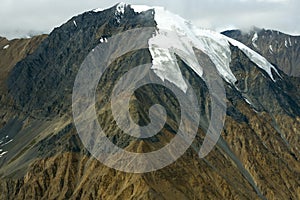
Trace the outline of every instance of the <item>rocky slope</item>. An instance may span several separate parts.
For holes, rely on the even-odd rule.
[[[80,66],[86,56],[103,40],[123,31],[139,27],[153,27],[154,31],[159,24],[155,19],[155,8],[141,12],[124,5],[124,11],[120,12],[120,4],[103,11],[91,11],[75,17],[56,29],[48,36],[41,36],[26,40],[16,40],[15,45],[22,46],[25,52],[16,58],[16,52],[4,52],[12,47],[0,50],[1,58],[0,70],[7,71],[1,78],[1,88],[6,92],[1,99],[1,127],[0,131],[1,153],[6,152],[0,159],[0,199],[300,199],[300,166],[299,162],[300,118],[299,78],[288,76],[299,70],[298,65],[287,62],[285,55],[272,61],[266,52],[268,41],[259,38],[256,42],[261,51],[252,47],[248,40],[236,36],[234,31],[224,34],[241,41],[263,55],[278,68],[278,74],[273,70],[271,74],[273,78],[236,45],[229,43],[230,57],[229,70],[237,80],[232,83],[223,77],[226,93],[227,113],[224,128],[216,147],[203,159],[199,159],[198,152],[208,127],[211,101],[207,86],[199,74],[178,57],[178,65],[182,74],[195,89],[201,109],[201,119],[196,139],[183,156],[174,163],[160,170],[143,174],[131,174],[108,168],[90,155],[83,145],[76,131],[71,112],[73,83]],[[156,85],[146,86],[136,91],[131,98],[130,107],[132,117],[139,124],[148,124],[147,110],[155,103],[159,103],[166,108],[168,115],[167,123],[157,136],[147,139],[135,141],[119,130],[113,117],[108,99],[117,80],[134,66],[151,62],[153,58],[149,49],[130,52],[115,60],[99,82],[97,89],[97,109],[98,119],[110,139],[119,146],[135,152],[148,152],[162,147],[172,139],[176,133],[180,116],[177,100],[172,93]],[[194,52],[205,66],[213,61],[199,49],[195,48]],[[297,63],[299,44],[294,44],[287,53]],[[3,47],[9,42],[1,38],[0,43]],[[136,38],[129,38],[126,42],[130,42]],[[214,37],[209,44],[214,44]],[[152,38],[151,32],[147,37]]]

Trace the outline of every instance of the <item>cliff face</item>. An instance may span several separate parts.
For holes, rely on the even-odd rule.
[[[300,154],[299,150],[300,132],[300,101],[299,92],[300,78],[290,76],[298,73],[299,68],[297,64],[299,45],[293,37],[285,35],[280,39],[268,39],[274,37],[273,32],[266,31],[258,32],[257,47],[252,46],[252,35],[246,36],[233,31],[224,34],[241,41],[261,54],[283,71],[276,74],[273,70],[274,80],[270,78],[266,72],[257,66],[245,53],[235,46],[230,46],[231,56],[230,69],[237,79],[234,85],[224,81],[227,107],[224,129],[216,146],[204,159],[199,159],[198,152],[204,138],[209,122],[211,102],[207,84],[178,57],[178,64],[182,74],[194,88],[201,108],[201,119],[196,139],[183,156],[174,163],[158,171],[142,174],[133,174],[121,172],[107,167],[90,155],[78,136],[71,113],[73,83],[80,66],[87,54],[100,43],[101,38],[108,38],[118,33],[138,27],[156,27],[152,10],[139,13],[126,6],[123,16],[116,15],[116,7],[101,12],[88,12],[73,18],[47,36],[38,36],[30,39],[9,41],[0,38],[0,48],[10,44],[8,48],[0,50],[1,61],[0,88],[4,92],[1,98],[1,113],[0,139],[2,152],[6,152],[0,159],[0,199],[300,199]],[[148,110],[151,106],[158,103],[164,106],[168,114],[167,123],[158,135],[148,139],[135,141],[119,130],[113,117],[108,100],[117,80],[134,66],[151,62],[151,52],[147,49],[131,52],[116,59],[99,82],[97,89],[97,109],[98,119],[111,141],[129,151],[140,152],[148,152],[161,148],[173,138],[177,131],[180,115],[178,102],[172,93],[156,85],[148,85],[136,91],[132,96],[130,103],[130,114],[138,124],[149,124]],[[288,48],[280,44],[272,46],[272,55],[268,50],[268,44],[287,37],[291,37],[292,46]],[[202,55],[200,50],[195,49],[195,54],[203,58],[202,62],[208,62]],[[293,57],[288,60],[285,55]]]

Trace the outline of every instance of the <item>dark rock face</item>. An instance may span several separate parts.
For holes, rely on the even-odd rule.
[[[299,149],[300,131],[300,98],[299,94],[300,78],[288,76],[299,72],[296,53],[300,47],[300,41],[296,43],[297,38],[291,37],[292,45],[287,48],[281,42],[290,36],[275,32],[263,31],[258,32],[258,38],[252,46],[252,35],[244,35],[237,31],[229,31],[223,33],[240,41],[262,54],[280,69],[280,76],[273,72],[274,81],[239,49],[233,46],[230,67],[238,81],[233,85],[224,81],[226,92],[227,114],[224,129],[216,147],[205,159],[199,159],[197,154],[210,122],[211,99],[206,83],[178,57],[178,64],[183,75],[194,89],[200,105],[201,119],[198,132],[194,143],[182,157],[171,165],[155,172],[143,174],[128,174],[108,168],[92,157],[82,144],[78,135],[71,116],[72,92],[75,77],[81,64],[90,51],[99,44],[101,38],[108,38],[129,29],[140,27],[156,27],[152,11],[137,13],[127,6],[123,17],[116,16],[114,7],[102,12],[88,12],[72,18],[66,23],[52,32],[39,46],[36,50],[14,66],[7,79],[8,94],[9,100],[2,100],[1,110],[10,103],[14,113],[8,116],[4,125],[0,130],[0,140],[7,135],[14,140],[2,148],[8,152],[0,163],[0,199],[7,199],[299,199],[300,189]],[[144,125],[149,123],[148,109],[154,104],[164,105],[168,115],[167,122],[161,132],[152,138],[136,141],[119,130],[112,115],[109,100],[113,88],[119,78],[125,73],[135,66],[152,62],[149,49],[145,49],[129,53],[117,59],[104,74],[97,87],[96,105],[99,122],[112,142],[128,151],[139,152],[149,152],[163,147],[173,138],[177,131],[180,114],[178,102],[171,92],[157,85],[148,85],[137,90],[131,98],[130,113],[137,124]],[[199,50],[195,49],[195,55],[205,64],[210,61]],[[277,41],[278,45],[272,46],[273,51],[268,53],[269,44]],[[292,56],[293,62],[289,62],[285,55]]]
[[[101,12],[95,12],[91,11],[72,18],[66,23],[60,27],[55,29],[45,40],[34,53],[23,60],[16,65],[10,75],[8,82],[9,93],[13,96],[17,104],[25,111],[40,113],[44,116],[52,115],[56,115],[60,112],[65,112],[70,106],[72,89],[76,74],[81,64],[90,51],[100,43],[100,38],[107,38],[120,32],[141,26],[148,27],[154,27],[155,25],[151,11],[139,14],[127,7],[125,14],[120,22],[115,16],[115,7]]]

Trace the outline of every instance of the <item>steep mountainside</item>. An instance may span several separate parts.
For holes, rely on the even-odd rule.
[[[282,33],[278,31],[259,29],[256,28],[248,33],[243,33],[238,30],[227,31],[223,32],[223,34],[235,39],[245,44],[265,57],[272,63],[276,65],[280,69],[288,75],[300,77],[300,49],[299,44],[300,40],[300,36],[293,36]]]
[[[10,42],[10,47],[0,50],[0,70],[7,72],[0,75],[0,87],[4,92],[1,98],[0,155],[0,199],[300,199],[300,109],[299,76],[289,76],[298,73],[297,58],[300,44],[296,43],[297,38],[291,38],[292,50],[287,50],[280,46],[272,46],[274,55],[278,51],[277,57],[267,53],[265,44],[270,44],[260,35],[265,34],[265,38],[271,38],[272,33],[267,31],[258,33],[257,48],[249,43],[249,36],[244,36],[236,31],[222,33],[242,42],[237,41],[223,35],[206,30],[198,29],[178,16],[162,9],[127,5],[122,3],[108,9],[89,11],[73,18],[47,36],[38,36],[29,40],[8,41],[0,38],[0,48]],[[136,139],[123,133],[118,127],[112,113],[110,100],[114,87],[120,78],[136,66],[149,63],[153,67],[149,69],[145,68],[141,70],[141,74],[150,70],[150,79],[157,77],[175,86],[180,94],[184,94],[187,83],[192,86],[199,103],[200,113],[200,122],[196,137],[190,148],[174,163],[160,170],[141,174],[127,173],[109,168],[93,157],[83,144],[77,132],[72,115],[72,93],[75,79],[81,65],[90,52],[100,52],[111,50],[110,39],[119,33],[141,27],[150,27],[143,37],[148,48],[131,51],[115,59],[101,78],[96,89],[96,104],[98,120],[109,139],[116,145],[132,152],[144,153],[160,149],[168,143],[176,136],[181,116],[179,101],[172,91],[155,84],[148,84],[136,90],[130,98],[129,110],[132,118],[139,125],[149,124],[149,108],[155,104],[160,104],[166,109],[167,117],[166,123],[157,135],[146,139]],[[220,75],[227,96],[220,100],[226,102],[226,115],[224,127],[217,144],[207,156],[201,159],[198,154],[212,119],[211,105],[214,98],[210,93],[206,80],[214,80]],[[162,31],[166,29],[172,31],[178,40],[171,45],[195,57],[187,60],[172,51],[161,51],[159,40],[165,36]],[[113,52],[122,52],[122,46],[133,43],[138,39],[132,36],[118,42],[118,48],[114,47]],[[293,61],[289,62],[285,55],[293,56]],[[18,47],[24,51],[8,52]],[[262,57],[251,48],[267,58]],[[103,44],[103,49],[97,46]]]

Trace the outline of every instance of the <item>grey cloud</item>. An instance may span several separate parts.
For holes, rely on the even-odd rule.
[[[150,2],[147,0],[130,0],[126,3],[135,4],[157,5],[162,6],[175,13],[176,13],[202,27],[214,29],[219,31],[228,28],[238,28],[245,29],[254,26],[271,29],[276,29],[285,32],[295,34],[300,34],[300,17],[298,13],[298,8],[300,8],[300,1],[294,0],[200,0],[163,0],[153,0]],[[118,3],[118,1],[104,0],[21,0],[2,0],[0,10],[0,20],[2,23],[0,27],[0,35],[5,36],[9,38],[20,37],[30,34],[43,33],[49,33],[55,27],[59,26],[73,16],[92,9],[101,7],[106,8]]]

